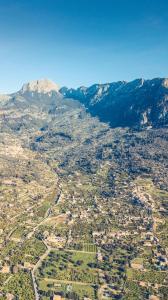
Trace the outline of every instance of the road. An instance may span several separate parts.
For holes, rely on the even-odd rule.
[[[47,257],[51,250],[51,248],[50,247],[46,245],[47,247],[47,248],[46,252],[42,255],[37,263],[34,267],[31,273],[32,275],[33,284],[34,288],[35,295],[35,299],[37,300],[41,299],[39,297],[38,291],[38,288],[35,276],[35,273],[40,266],[43,260]]]

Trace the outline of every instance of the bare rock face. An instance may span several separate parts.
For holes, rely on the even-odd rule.
[[[168,78],[157,78],[150,80],[145,80],[141,78],[129,82],[121,81],[103,84],[95,84],[87,88],[83,86],[76,89],[64,87],[60,89],[57,84],[47,79],[44,79],[32,81],[23,85],[22,89],[16,93],[10,95],[0,96],[1,105],[5,105],[8,101],[10,105],[27,108],[34,105],[51,112],[52,111],[58,110],[58,106],[64,108],[76,106],[75,101],[79,106],[79,102],[83,105],[92,116],[99,117],[100,121],[107,122],[114,128],[117,127],[127,127],[139,129],[148,128],[158,128],[168,126]],[[71,105],[67,102],[67,99],[71,100]]]
[[[27,92],[43,93],[46,94],[54,91],[57,92],[59,91],[59,86],[55,83],[47,79],[42,79],[40,80],[35,80],[28,83],[24,84],[20,92],[23,94]]]
[[[0,96],[0,100],[1,104],[6,102],[6,101],[10,100],[11,96],[10,95],[2,94]]]
[[[59,91],[59,86],[55,83],[54,82],[47,79],[41,79],[39,80],[35,80],[27,83],[23,85],[23,87],[16,93],[12,94],[13,98],[13,102],[17,102],[17,104],[19,100],[19,106],[21,105],[20,101],[24,102],[25,107],[26,106],[35,105],[35,106],[39,106],[44,109],[44,107],[48,109],[52,106],[56,104],[59,100],[63,98]]]
[[[76,99],[84,104],[93,116],[98,116],[101,121],[108,122],[110,123],[112,127],[152,127],[158,127],[167,126],[168,122],[168,78],[156,78],[151,80],[137,79],[130,82],[120,81],[107,84],[96,84],[86,88],[70,89],[62,88],[60,91],[64,97]]]
[[[163,85],[162,83],[163,87],[168,88],[168,79],[166,77],[163,81]]]

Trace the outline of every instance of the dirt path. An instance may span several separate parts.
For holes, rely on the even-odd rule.
[[[79,285],[88,286],[89,285],[90,287],[91,283],[87,283],[78,281],[73,281],[63,280],[48,278],[44,278],[45,281],[52,282],[62,283],[69,284],[75,284]]]
[[[43,260],[47,257],[51,250],[52,249],[48,246],[47,245],[47,249],[46,251],[39,259],[37,263],[34,267],[31,273],[32,274],[32,278],[34,289],[35,295],[35,299],[37,300],[41,299],[39,297],[38,291],[38,288],[36,280],[35,275],[36,270],[39,268]]]

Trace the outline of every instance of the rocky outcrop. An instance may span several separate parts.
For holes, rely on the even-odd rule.
[[[68,89],[64,87],[60,91],[63,95],[65,97],[76,99],[83,103],[88,109],[91,114],[100,118],[100,120],[110,123],[112,127],[136,127],[141,128],[166,126],[168,123],[168,79],[157,78],[151,80],[137,79],[130,82],[122,81],[106,84],[95,84],[88,88],[85,87],[81,87],[77,89]]]
[[[43,93],[45,94],[49,93],[53,91],[58,92],[59,90],[59,86],[55,83],[47,79],[40,79],[42,80],[37,80],[29,82],[23,85],[22,89],[20,91],[21,94],[23,94],[27,92]]]

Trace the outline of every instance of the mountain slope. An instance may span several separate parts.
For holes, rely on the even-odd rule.
[[[70,97],[66,89],[59,91],[56,85],[41,81],[26,84],[20,91],[8,96],[2,96],[0,103],[0,190],[0,297],[5,300],[10,293],[19,299],[34,300],[34,290],[39,300],[53,297],[53,292],[67,298],[83,300],[87,298],[94,300],[101,299],[148,299],[153,296],[165,300],[168,293],[167,285],[168,257],[167,253],[168,243],[167,235],[168,221],[168,128],[164,127],[145,129],[140,125],[141,130],[134,130],[133,126],[125,128],[114,128],[90,114],[91,109],[107,100],[110,89],[118,95],[120,89],[128,106],[128,95],[135,94],[136,88],[139,99],[139,91],[144,84],[142,81],[136,81],[130,85],[124,82],[91,87],[89,93],[86,88],[81,88],[82,97],[76,96]],[[85,100],[83,94],[87,95]]]
[[[110,123],[112,127],[134,127],[141,128],[150,126],[155,127],[164,126],[168,124],[168,79],[156,78],[157,79],[148,80],[138,79],[128,83],[123,81],[106,84],[100,84],[94,85],[88,88],[84,87],[81,87],[77,89],[71,89],[63,88],[59,91],[66,97],[73,98],[78,100],[85,104],[91,114],[100,118],[100,120]]]

